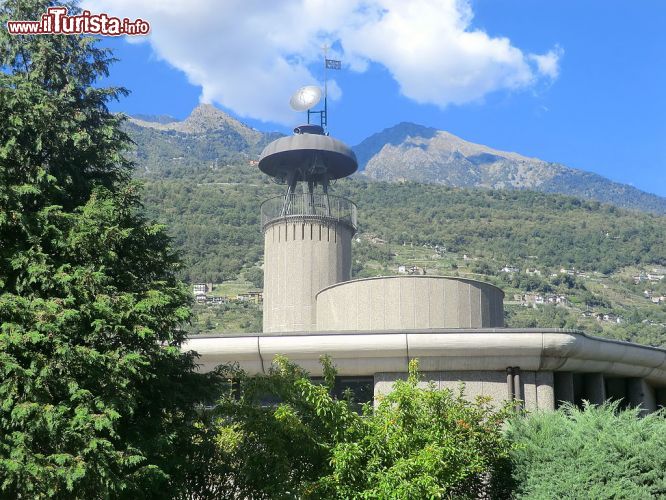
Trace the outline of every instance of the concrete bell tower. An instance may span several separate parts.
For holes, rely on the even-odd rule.
[[[323,126],[309,124],[295,128],[293,136],[281,138],[269,144],[262,153],[259,162],[260,170],[288,187],[285,195],[265,200],[261,206],[261,219],[264,236],[264,289],[263,332],[316,331],[316,294],[325,287],[349,280],[351,272],[351,240],[356,230],[356,205],[345,198],[329,195],[328,190],[330,181],[348,176],[357,170],[357,160],[352,150],[343,143],[324,134]]]

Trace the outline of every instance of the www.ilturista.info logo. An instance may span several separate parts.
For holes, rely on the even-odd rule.
[[[150,23],[141,19],[131,20],[127,18],[122,19],[104,14],[91,14],[90,11],[84,10],[80,14],[69,16],[67,8],[63,7],[49,7],[39,21],[27,21],[11,20],[7,21],[7,29],[9,33],[14,35],[77,34],[92,34],[110,36],[118,36],[125,35],[136,36],[147,35],[150,31]]]

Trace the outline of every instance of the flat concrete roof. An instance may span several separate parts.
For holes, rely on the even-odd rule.
[[[250,374],[265,373],[276,355],[284,355],[314,375],[321,374],[320,355],[330,355],[340,375],[372,375],[383,372],[407,372],[410,359],[419,358],[421,371],[488,370],[504,370],[508,366],[517,366],[524,370],[545,371],[567,371],[585,373],[603,373],[609,377],[627,377],[644,378],[659,387],[666,387],[666,349],[591,336],[575,330],[549,329],[486,328],[482,329],[446,329],[324,332],[248,333],[191,336],[181,348],[199,353],[202,371],[212,370],[216,365],[236,362]]]
[[[396,333],[407,333],[403,330],[359,331],[311,331],[289,332],[246,332],[214,333],[194,335],[189,337],[190,339],[205,338],[253,337],[262,336],[268,337],[295,336],[339,335],[348,335],[353,334],[366,335]],[[592,336],[578,330],[572,329],[548,328],[444,328],[440,329],[434,329],[410,331],[409,333],[421,334],[438,333],[476,333],[480,332],[493,333],[532,333],[536,332],[553,333],[572,333],[581,335],[592,338],[633,345],[641,345],[634,343]],[[666,349],[651,347],[655,349],[666,351]]]

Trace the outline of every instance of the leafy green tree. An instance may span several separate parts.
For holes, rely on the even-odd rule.
[[[481,491],[491,491],[499,499],[509,492],[506,468],[510,445],[502,436],[501,427],[510,410],[506,407],[495,411],[486,400],[467,402],[460,394],[419,383],[416,361],[410,365],[409,379],[396,382],[393,392],[381,398],[374,409],[371,403],[364,405],[360,415],[350,393],[341,398],[332,397],[336,373],[328,360],[323,359],[324,381],[321,385],[311,381],[307,373],[283,358],[277,358],[269,375],[249,378],[233,367],[223,368],[222,374],[235,382],[210,415],[209,425],[202,427],[197,455],[192,457],[196,474],[190,476],[190,495],[195,498],[302,498],[379,499],[430,498],[476,498]]]
[[[252,283],[254,287],[258,288],[263,289],[264,283],[264,279],[263,270],[255,266],[245,271],[244,275],[246,280]]]
[[[120,129],[121,117],[109,113],[106,103],[125,94],[124,89],[95,87],[96,78],[106,75],[112,59],[108,51],[98,48],[93,38],[81,36],[10,36],[5,29],[0,30],[0,343],[0,496],[11,498],[87,498],[112,496],[143,497],[161,496],[166,488],[177,489],[184,464],[178,451],[191,442],[189,434],[197,402],[206,386],[193,371],[194,356],[179,352],[183,334],[179,326],[189,318],[189,292],[175,277],[179,265],[163,228],[144,218],[137,187],[130,182],[131,164],[123,155],[129,139]],[[0,5],[0,26],[10,19],[37,19],[52,2],[35,0],[9,0]]]
[[[324,384],[312,383],[307,372],[279,356],[266,376],[249,377],[235,366],[225,366],[218,369],[221,376],[230,380],[229,388],[216,403],[214,410],[207,413],[208,422],[201,426],[195,453],[190,459],[193,473],[188,476],[188,495],[193,498],[242,498],[265,499],[319,498],[325,497],[317,481],[330,470],[330,451],[337,442],[356,441],[362,434],[362,419],[348,400],[337,400],[329,394],[334,384],[335,373],[329,361],[324,359]]]
[[[436,389],[432,386],[420,387],[416,361],[411,361],[408,379],[397,381],[390,393],[380,398],[373,413],[366,407],[361,439],[337,443],[332,452],[332,471],[319,482],[332,498],[354,498],[393,499],[416,498],[478,498],[480,494],[491,493],[495,499],[508,496],[511,485],[506,479],[510,444],[501,435],[501,426],[511,411],[508,406],[495,411],[488,399],[481,398],[474,402],[465,401],[461,392]]]

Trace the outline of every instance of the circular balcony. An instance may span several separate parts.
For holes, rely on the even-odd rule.
[[[357,207],[353,202],[345,198],[321,193],[311,194],[303,193],[273,197],[261,203],[261,217],[262,229],[268,224],[277,220],[291,221],[295,219],[304,220],[311,218],[326,219],[337,222],[342,222],[350,225],[355,232],[357,228]]]

